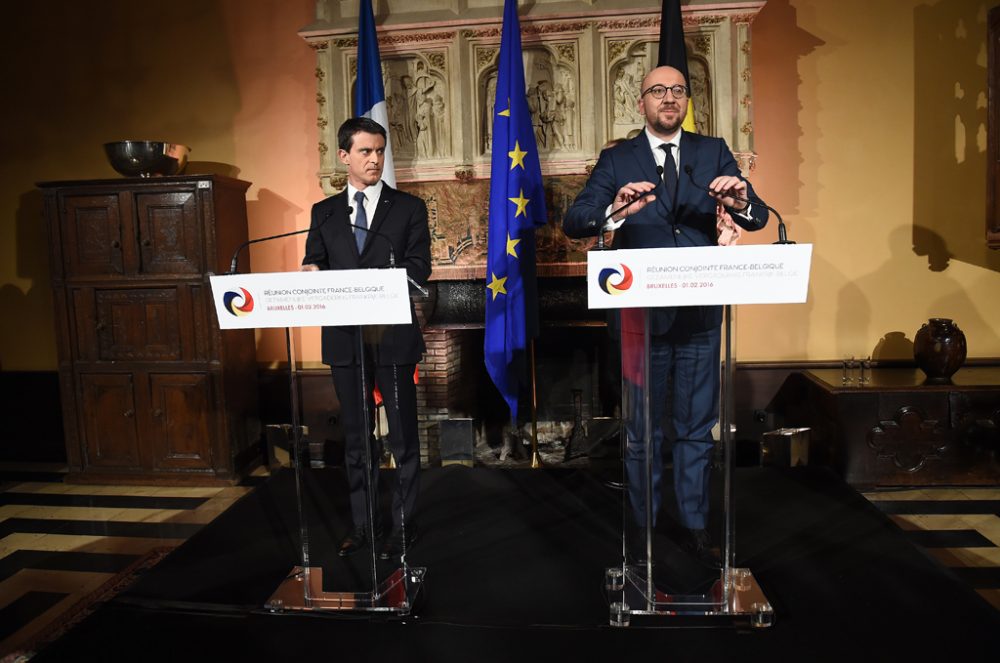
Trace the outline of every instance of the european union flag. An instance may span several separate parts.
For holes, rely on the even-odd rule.
[[[516,422],[519,388],[527,379],[527,349],[529,341],[538,334],[537,293],[535,278],[535,228],[544,225],[547,219],[540,167],[531,116],[527,105],[519,23],[516,0],[505,0],[493,122],[488,244],[486,279],[485,362],[489,374],[509,405],[512,419]]]

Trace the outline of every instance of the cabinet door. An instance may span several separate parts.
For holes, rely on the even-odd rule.
[[[61,198],[61,219],[63,226],[63,249],[67,277],[105,275],[124,275],[124,242],[118,194],[99,195],[68,195]]]
[[[149,378],[151,397],[151,433],[154,470],[212,469],[212,441],[216,426],[212,401],[212,380],[210,375],[202,373],[167,374],[153,373]]]
[[[202,272],[201,230],[198,215],[196,194],[194,190],[185,191],[137,193],[135,197],[136,212],[138,217],[139,248],[141,265],[139,271],[144,274],[197,274]]]
[[[178,288],[151,288],[111,289],[97,289],[94,296],[96,312],[97,359],[105,361],[145,361],[149,360],[174,361],[183,359],[181,307]],[[78,325],[82,328],[86,321],[82,317],[83,305],[78,301]]]
[[[86,372],[79,377],[82,396],[80,418],[84,439],[85,466],[89,469],[111,468],[116,469],[140,469],[141,459],[135,402],[133,375],[125,373],[91,374]]]

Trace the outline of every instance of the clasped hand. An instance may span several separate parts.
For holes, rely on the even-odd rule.
[[[655,200],[656,196],[651,193],[657,186],[650,182],[632,182],[626,184],[619,189],[612,204],[612,209],[617,212],[611,217],[615,221],[620,221],[637,212]]]
[[[741,178],[734,176],[719,176],[712,181],[707,188],[710,195],[726,207],[734,209],[740,212],[744,210],[748,207],[747,198],[747,183]]]

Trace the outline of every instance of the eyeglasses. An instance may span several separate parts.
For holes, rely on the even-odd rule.
[[[657,84],[652,86],[643,92],[642,96],[649,94],[656,99],[663,99],[666,95],[669,89],[675,99],[680,99],[686,97],[688,93],[688,89],[686,86],[678,84],[668,87],[661,84]]]

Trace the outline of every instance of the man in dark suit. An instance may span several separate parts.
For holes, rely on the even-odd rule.
[[[727,211],[738,225],[750,231],[761,229],[768,221],[765,207],[745,203],[754,196],[724,140],[682,131],[690,92],[682,73],[672,67],[658,67],[647,74],[639,91],[638,108],[647,121],[642,134],[604,150],[584,188],[569,209],[563,223],[566,234],[572,237],[596,236],[609,215],[620,224],[613,243],[619,249],[708,246],[717,245],[717,216]],[[661,423],[667,406],[668,384],[672,379],[671,421],[675,438],[673,449],[675,492],[681,524],[686,530],[686,547],[704,557],[711,543],[707,530],[709,474],[713,440],[711,432],[718,419],[720,377],[721,307],[654,308],[638,315],[648,316],[650,339],[650,406],[654,431],[650,444],[653,481],[652,502],[653,524],[660,504],[661,447],[664,437]],[[636,410],[625,414],[627,426],[626,470],[636,527],[646,527],[644,477],[646,466],[644,432]],[[635,331],[635,312],[621,315],[624,374],[628,381],[630,357],[626,334]],[[641,337],[644,320],[637,327]]]
[[[375,412],[372,391],[372,377],[382,396],[388,422],[390,448],[397,463],[397,480],[393,488],[392,529],[384,540],[379,554],[383,560],[400,555],[413,536],[411,516],[417,494],[420,457],[414,372],[426,348],[411,304],[411,324],[370,326],[363,329],[364,357],[358,357],[358,327],[324,327],[322,331],[322,362],[330,366],[341,408],[340,419],[345,431],[345,455],[353,527],[338,549],[341,556],[349,555],[380,539],[382,533],[377,489],[370,491],[373,523],[369,529],[368,486],[377,486],[379,459],[370,445],[371,474],[366,481],[366,444],[370,444]],[[345,121],[338,131],[339,159],[348,167],[347,189],[313,205],[302,270],[382,268],[390,264],[390,243],[397,267],[403,267],[414,282],[425,284],[431,272],[428,215],[423,200],[394,189],[382,180],[386,139],[385,128],[369,118],[353,118]],[[368,421],[364,420],[361,398],[362,392],[367,400]]]

